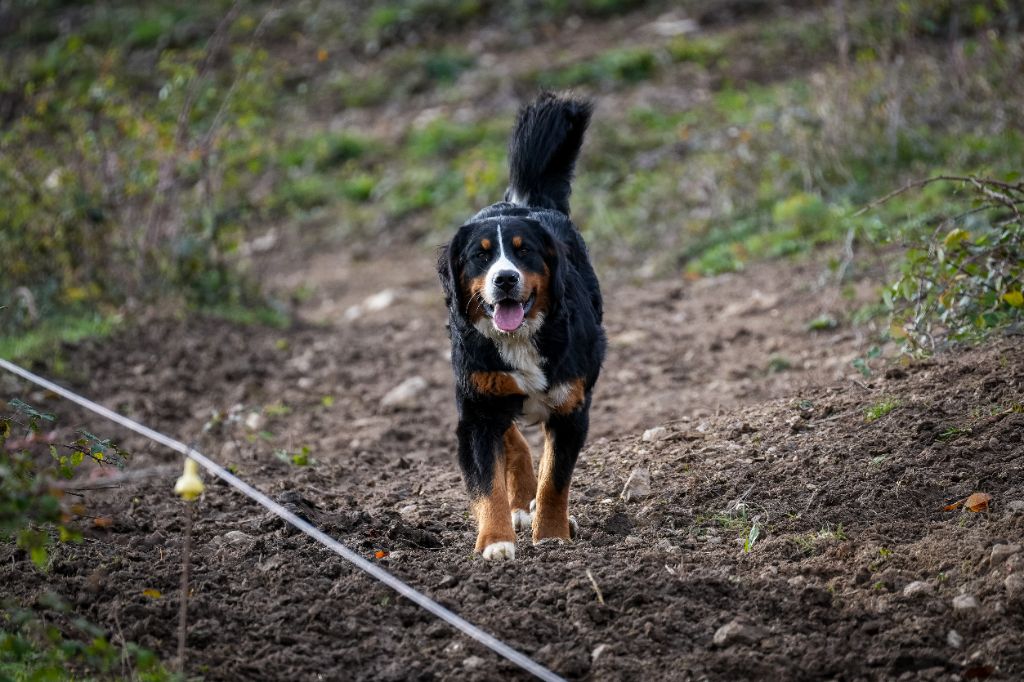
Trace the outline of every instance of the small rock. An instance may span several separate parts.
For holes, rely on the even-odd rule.
[[[234,530],[224,533],[223,540],[231,544],[241,544],[246,543],[252,540],[253,537],[241,531]]]
[[[1006,508],[1010,513],[1024,513],[1024,500],[1015,500],[1007,503]]]
[[[1011,602],[1018,600],[1024,601],[1024,574],[1018,573],[1012,573],[1004,580],[1004,585],[1007,595]]]
[[[1023,547],[1019,544],[998,544],[993,546],[989,563],[993,566],[999,565],[1011,556],[1020,552]]]
[[[610,645],[603,643],[595,647],[591,653],[591,657],[592,661],[596,661],[608,648]]]
[[[923,581],[913,581],[904,588],[903,593],[904,597],[913,597],[921,595],[927,595],[933,593],[933,588],[930,583]]]
[[[468,657],[462,661],[462,666],[468,670],[476,670],[481,668],[485,663],[484,659],[478,656],[473,655]]]
[[[976,598],[970,594],[962,594],[954,598],[952,604],[955,611],[965,611],[978,608],[979,605]]]
[[[651,491],[649,470],[643,467],[636,467],[628,478],[621,493],[620,497],[627,502],[634,500],[640,499],[649,495]]]
[[[645,430],[642,436],[642,441],[647,442],[652,442],[665,439],[669,433],[667,428],[663,426],[658,426]]]
[[[258,431],[263,423],[262,416],[259,412],[252,411],[247,415],[244,422],[246,427],[252,431]]]
[[[713,645],[722,647],[737,644],[749,644],[760,638],[760,631],[756,628],[734,620],[717,629],[713,637]]]
[[[950,647],[957,648],[962,647],[964,641],[962,636],[955,630],[951,629],[948,633],[946,639],[947,643]]]
[[[271,556],[257,566],[258,569],[262,572],[271,572],[277,570],[286,564],[286,558],[281,554],[276,554]]]
[[[381,400],[381,406],[386,407],[407,408],[415,405],[417,396],[427,388],[427,383],[425,379],[419,376],[414,376],[408,378],[397,386],[391,389]]]
[[[439,582],[436,587],[439,589],[444,589],[453,587],[458,584],[458,580],[455,576],[451,575],[445,575]]]

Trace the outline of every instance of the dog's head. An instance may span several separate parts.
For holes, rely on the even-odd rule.
[[[464,224],[441,254],[439,261],[439,275],[444,289],[446,301],[453,319],[464,320],[487,336],[499,338],[505,335],[532,335],[552,313],[563,295],[561,254],[557,243],[539,222],[528,217],[504,216]]]

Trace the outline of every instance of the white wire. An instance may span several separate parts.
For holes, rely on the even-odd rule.
[[[365,559],[319,529],[315,527],[194,449],[184,444],[28,371],[0,357],[0,367],[141,435],[195,460],[208,471],[322,544],[355,566],[506,659],[545,682],[565,682],[563,678],[413,588],[380,567]]]

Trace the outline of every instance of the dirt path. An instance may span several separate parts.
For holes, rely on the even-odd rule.
[[[245,328],[214,320],[154,321],[111,340],[68,349],[72,382],[88,394],[185,440],[196,438],[205,451],[368,556],[387,551],[381,564],[570,679],[959,679],[961,675],[1012,679],[1024,676],[1024,553],[1012,547],[1024,534],[1023,359],[1019,337],[960,355],[859,376],[849,363],[871,345],[863,332],[845,325],[810,333],[807,322],[825,313],[838,317],[870,298],[874,284],[865,279],[851,302],[820,285],[821,265],[776,263],[705,281],[605,282],[610,352],[595,401],[592,437],[578,469],[573,504],[583,535],[574,545],[534,547],[522,540],[515,563],[488,565],[471,554],[473,530],[453,453],[455,419],[440,298],[428,254],[411,253],[383,262],[347,262],[335,254],[313,257],[297,275],[266,274],[276,287],[316,284],[293,331]],[[213,484],[201,502],[196,529],[195,589],[189,645],[195,672],[209,679],[507,679],[514,671],[221,486]],[[116,616],[128,638],[172,656],[182,518],[164,480],[89,498],[91,514],[113,518],[110,528],[91,530],[84,545],[60,548],[49,576],[42,576],[18,553],[0,549],[0,579],[27,602],[51,583],[84,615],[112,628]],[[994,496],[989,513],[943,512],[943,505],[980,489]],[[618,495],[635,467],[650,469],[651,494],[626,503]],[[175,458],[129,437],[138,467]],[[112,430],[30,393],[30,398],[64,414],[62,424]],[[416,376],[422,388],[393,406],[381,406],[387,392]],[[298,453],[305,445],[311,463],[299,467],[274,452]],[[869,423],[864,411],[887,400],[896,407]],[[162,591],[160,600],[142,595],[147,587]],[[755,525],[756,542],[743,551]],[[212,413],[232,416],[211,424]]]

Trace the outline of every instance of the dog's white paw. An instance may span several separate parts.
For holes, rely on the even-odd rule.
[[[574,516],[569,516],[570,535],[570,539],[575,540],[579,535],[579,524]]]
[[[515,558],[515,544],[512,542],[497,542],[491,544],[484,548],[482,555],[483,559],[488,560],[511,560]]]
[[[531,515],[536,512],[536,509],[537,503],[536,499],[532,499],[530,503],[529,508]]]
[[[518,531],[532,528],[532,514],[521,509],[516,509],[511,512],[512,523],[514,530]]]

